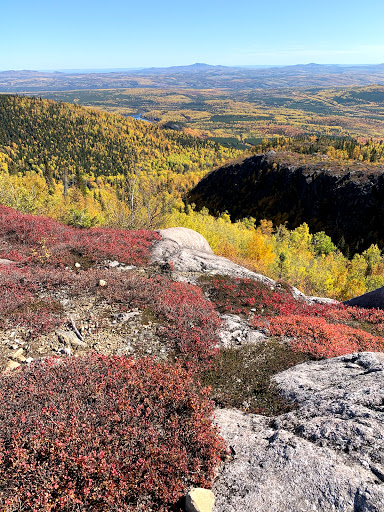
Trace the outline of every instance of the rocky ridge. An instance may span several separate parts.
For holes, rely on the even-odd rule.
[[[162,265],[172,271],[175,278],[182,281],[187,281],[194,284],[196,283],[196,278],[203,273],[213,275],[225,275],[238,278],[246,278],[261,282],[271,287],[276,287],[276,281],[261,274],[256,273],[221,256],[214,254],[208,243],[202,235],[190,229],[182,227],[176,227],[159,230],[162,239],[155,243],[152,252],[152,262],[156,264]],[[335,303],[334,299],[306,296],[296,288],[292,286],[292,293],[295,297],[304,299],[309,303]]]
[[[214,484],[215,512],[240,512],[254,509],[260,512],[359,511],[378,512],[384,509],[384,436],[382,432],[384,417],[384,395],[383,391],[384,353],[359,353],[327,360],[307,362],[275,375],[274,381],[284,397],[297,403],[295,410],[272,418],[255,414],[246,414],[236,409],[217,409],[216,420],[232,454],[219,471]],[[92,296],[82,296],[70,301],[63,290],[57,298],[71,322],[52,333],[36,339],[31,345],[24,340],[22,330],[0,333],[10,368],[29,363],[31,359],[59,353],[63,357],[91,350],[107,353],[142,355],[149,354],[161,358],[166,357],[156,323],[152,322],[147,312],[134,307],[123,313],[109,303],[93,302]],[[195,232],[180,227],[160,231],[162,239],[154,244],[151,256],[152,263],[145,268],[121,265],[118,261],[104,261],[105,270],[123,278],[127,271],[148,276],[159,272],[170,275],[173,279],[194,284],[202,274],[220,274],[260,281],[272,288],[277,287],[274,281],[213,254],[205,239]],[[263,330],[253,329],[240,315],[222,314],[223,323],[220,334],[220,344],[225,347],[240,347],[244,345],[261,343],[267,338]],[[293,295],[311,304],[328,301],[320,298],[306,297],[294,288]],[[107,290],[110,283],[105,273],[105,283],[98,284]],[[95,324],[95,317],[104,319],[100,324]],[[211,511],[213,500],[209,493],[209,502]]]
[[[253,509],[259,512],[361,511],[378,512],[384,509],[384,436],[383,432],[384,412],[384,353],[358,353],[327,360],[304,363],[276,375],[274,381],[283,397],[297,403],[297,408],[291,412],[271,418],[260,415],[246,414],[236,409],[216,409],[216,421],[230,449],[231,457],[222,467],[213,486],[215,497],[214,512],[240,512]],[[177,278],[192,282],[200,272],[217,273],[260,280],[273,287],[275,282],[214,255],[202,237],[182,227],[161,231],[162,238],[153,249],[152,258],[159,264],[171,266]],[[260,343],[266,339],[264,332],[250,329],[248,323],[236,315],[223,315],[224,322],[220,335],[222,346],[229,347]],[[322,298],[306,297],[308,303],[327,302]],[[298,297],[303,295],[297,290],[293,291]]]

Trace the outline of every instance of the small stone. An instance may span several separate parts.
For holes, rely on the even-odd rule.
[[[16,262],[13,261],[8,259],[0,259],[0,265],[7,265],[7,266],[12,264]]]
[[[64,347],[66,348],[61,348],[59,351],[60,354],[65,355],[69,357],[72,355],[72,352],[70,348],[68,347]]]
[[[213,492],[211,490],[200,488],[193,488],[186,496],[186,512],[212,512],[215,500]]]
[[[99,285],[100,287],[104,287],[108,284],[107,283],[105,280],[101,279],[99,281]]]
[[[17,349],[12,356],[12,357],[16,359],[21,359],[19,358],[23,357],[24,349],[20,347],[19,349],[18,347],[18,351]]]
[[[256,344],[261,343],[266,341],[267,337],[265,334],[260,331],[256,330],[252,330],[247,333],[246,342],[249,344]]]
[[[132,318],[138,315],[140,315],[140,312],[138,311],[131,311],[133,312],[121,313],[117,313],[115,316],[118,321],[122,323],[127,321]]]
[[[26,358],[24,362],[27,364],[29,364],[34,361],[34,358],[30,357]]]
[[[9,347],[13,350],[18,350],[19,346],[14,344]]]
[[[108,265],[109,265],[110,268],[115,268],[119,266],[121,264],[118,261],[114,260],[115,261],[110,261]]]
[[[19,363],[15,361],[9,361],[5,369],[10,371],[15,369],[19,367],[20,367],[20,363]]]
[[[81,264],[77,262],[74,264],[75,268],[80,268],[81,266]]]

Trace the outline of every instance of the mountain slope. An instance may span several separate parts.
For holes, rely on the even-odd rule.
[[[61,91],[79,89],[93,89],[126,88],[132,87],[173,88],[182,86],[200,89],[215,87],[235,90],[246,89],[284,87],[318,87],[384,84],[384,64],[361,66],[322,65],[316,64],[263,68],[259,69],[219,66],[197,63],[192,65],[111,72],[75,73],[67,72],[51,73],[32,71],[6,71],[0,72],[0,92]]]
[[[145,123],[115,115],[107,114],[73,105],[34,98],[0,95],[0,151],[9,155],[14,164],[13,168],[23,172],[34,169],[34,165],[43,168],[45,173],[56,179],[62,177],[64,165],[69,172],[109,176],[114,176],[125,173],[133,162],[145,172],[155,174],[171,172],[186,174],[193,172],[203,172],[239,153],[222,148],[217,144],[170,130],[164,130],[149,123]]]

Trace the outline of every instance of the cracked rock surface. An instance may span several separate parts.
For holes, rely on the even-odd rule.
[[[247,321],[241,318],[237,315],[225,314],[221,316],[223,323],[220,329],[219,335],[222,346],[226,348],[239,348],[244,345],[255,345],[266,341],[267,337],[265,333],[260,330],[252,329]]]
[[[384,510],[384,354],[370,353],[359,353],[322,361],[307,362],[276,375],[274,379],[284,396],[297,401],[298,409],[272,419],[257,415],[248,415],[236,410],[217,410],[216,420],[227,443],[231,448],[232,460],[224,465],[213,487],[216,498],[215,512],[237,512],[251,510],[262,512],[302,512],[317,511],[380,512]]]

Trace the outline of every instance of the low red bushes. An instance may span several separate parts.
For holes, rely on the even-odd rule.
[[[203,286],[208,292],[211,298],[221,312],[239,314],[249,316],[251,310],[250,325],[256,329],[263,329],[271,335],[277,337],[288,338],[291,347],[296,350],[310,354],[316,357],[333,357],[357,351],[384,351],[384,339],[381,335],[384,325],[384,310],[372,310],[345,306],[341,304],[310,304],[301,299],[295,299],[289,289],[271,289],[265,284],[247,279],[241,279],[219,276],[204,279]]]
[[[227,276],[215,276],[206,278],[201,280],[203,288],[208,292],[211,299],[216,305],[219,311],[223,313],[228,313],[248,316],[250,311],[254,311],[256,315],[260,314],[264,316],[280,314],[321,314],[329,306],[319,305],[310,305],[303,301],[294,299],[289,287],[286,289],[281,285],[277,285],[276,289],[272,289],[267,285],[261,282],[249,279],[231,278]]]
[[[38,279],[40,274],[35,272],[33,273],[26,269],[19,269],[0,265],[0,328],[12,329],[21,326],[29,330],[32,337],[49,331],[58,326],[61,322],[61,308],[60,304],[47,297],[43,299],[39,297],[37,293],[39,289]]]
[[[320,358],[329,358],[361,351],[384,351],[384,338],[373,335],[361,329],[357,329],[344,324],[332,324],[327,322],[324,318],[318,317],[308,317],[301,315],[291,315],[289,316],[277,316],[270,319],[269,330],[272,336],[288,337],[290,346],[294,349],[304,353],[308,353]]]
[[[86,258],[91,262],[99,262],[104,260],[113,259],[127,264],[140,265],[147,263],[149,255],[149,250],[154,240],[159,239],[160,235],[156,232],[143,230],[135,231],[96,228],[85,230],[63,225],[48,218],[24,214],[10,208],[0,205],[0,257],[12,258],[13,253],[17,260],[42,262],[46,265],[69,265],[75,262],[77,258]]]
[[[85,357],[36,363],[22,371],[1,378],[0,397],[0,505],[4,512],[17,510],[32,511],[123,511],[144,510],[168,511],[185,492],[189,486],[209,486],[214,474],[214,469],[223,453],[224,445],[212,423],[212,403],[208,400],[206,391],[199,386],[188,372],[177,365],[157,364],[151,359],[136,361],[126,358],[89,355]]]
[[[174,282],[165,277],[157,276],[150,278],[128,272],[122,272],[118,270],[93,268],[77,273],[70,270],[51,268],[44,269],[37,266],[32,269],[27,266],[22,268],[12,267],[0,267],[0,327],[12,328],[22,326],[29,330],[31,337],[48,332],[64,321],[62,308],[59,303],[52,299],[57,289],[63,289],[71,296],[90,294],[98,296],[105,302],[119,305],[123,311],[136,307],[145,311],[159,327],[159,331],[175,359],[179,359],[198,372],[207,367],[217,353],[218,329],[221,322],[213,304],[205,298],[201,289],[186,283]],[[99,287],[101,278],[108,284],[104,287]]]
[[[218,341],[218,329],[221,322],[212,303],[205,298],[200,288],[184,283],[172,282],[164,278],[158,278],[154,287],[154,293],[153,310],[163,324],[163,334],[170,343],[177,357],[181,357],[188,365],[196,371],[200,371],[208,366],[217,352],[216,345]]]
[[[47,294],[58,287],[73,283],[74,275],[62,267],[71,266],[77,261],[81,261],[83,269],[94,263],[100,263],[106,260],[117,260],[121,263],[140,265],[147,263],[151,244],[161,236],[157,233],[148,231],[134,231],[97,229],[83,230],[63,225],[48,218],[24,214],[10,208],[0,205],[0,258],[10,258],[18,263],[18,267],[1,266],[0,271],[0,327],[4,328],[22,326],[28,329],[31,335],[48,332],[60,323],[60,305],[52,300]]]
[[[375,334],[381,334],[384,329],[384,311],[379,309],[369,309],[345,306],[341,304],[328,307],[324,307],[322,314],[323,317],[333,322],[351,322],[363,326],[371,331]]]
[[[217,353],[218,335],[218,328],[221,322],[213,304],[205,298],[201,288],[185,283],[173,282],[169,278],[158,275],[152,278],[143,277],[132,273],[122,273],[118,271],[90,269],[86,272],[80,272],[74,279],[72,286],[74,290],[86,291],[99,295],[107,302],[111,304],[119,304],[123,310],[135,307],[146,310],[147,316],[151,317],[160,327],[159,331],[168,347],[172,350],[175,358],[183,360],[191,368],[198,372],[207,367]],[[98,283],[100,279],[106,280],[107,286],[99,288]]]

